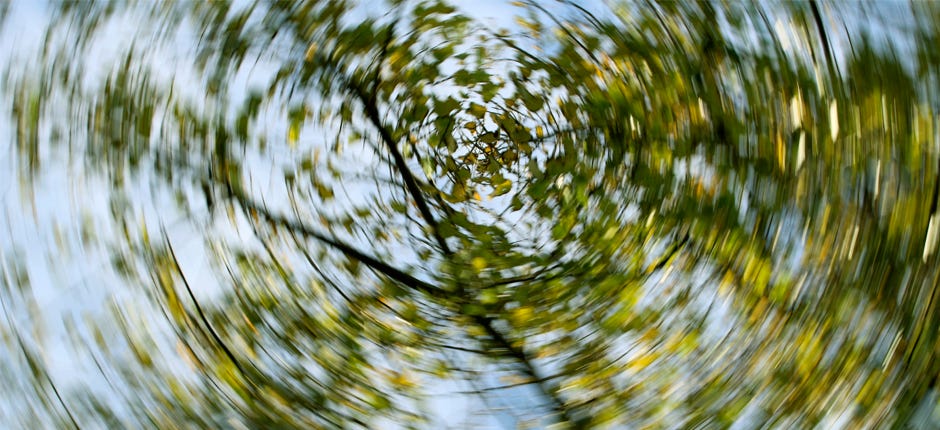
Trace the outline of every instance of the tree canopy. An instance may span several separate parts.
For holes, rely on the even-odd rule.
[[[446,2],[390,0],[381,3],[344,1],[159,3],[65,2],[56,5],[32,60],[9,63],[4,77],[24,216],[48,195],[49,174],[84,182],[105,211],[88,210],[61,239],[104,254],[126,294],[66,325],[74,344],[83,344],[108,386],[56,381],[46,353],[58,340],[41,335],[43,323],[21,321],[32,312],[30,264],[13,249],[2,263],[6,320],[3,380],[19,381],[11,420],[75,427],[236,428],[430,428],[472,425],[446,421],[453,410],[477,418],[476,426],[584,428],[915,428],[940,423],[938,194],[940,190],[939,8],[931,4],[849,6],[838,3],[632,2],[523,1],[512,4],[516,23],[499,29]]]

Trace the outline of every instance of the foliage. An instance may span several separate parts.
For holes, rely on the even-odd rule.
[[[465,380],[483,401],[497,400],[504,389],[536,400],[508,406],[521,424],[601,428],[822,427],[902,427],[921,418],[916,409],[935,391],[939,374],[937,200],[940,159],[937,132],[937,29],[932,5],[910,5],[911,30],[892,29],[900,54],[852,32],[837,46],[840,5],[811,2],[762,7],[736,3],[624,3],[593,12],[575,2],[521,2],[517,27],[490,30],[444,2],[389,1],[382,13],[351,2],[283,2],[134,5],[77,2],[58,5],[37,73],[22,73],[11,90],[20,172],[27,184],[41,176],[46,154],[63,152],[82,161],[86,174],[107,177],[114,226],[113,261],[128,282],[139,284],[166,316],[167,329],[128,328],[124,339],[136,362],[121,365],[132,399],[118,409],[105,399],[73,400],[76,421],[99,422],[107,417],[159,427],[331,428],[434,425],[433,388]],[[145,24],[103,78],[84,71],[104,22],[146,16]],[[176,212],[202,236],[213,280],[197,284],[164,220]],[[174,199],[155,219],[141,216],[145,197]],[[196,33],[196,49],[179,52],[172,41]],[[160,64],[169,61],[182,77],[160,78]]]

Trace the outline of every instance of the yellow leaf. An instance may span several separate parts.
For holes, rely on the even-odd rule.
[[[486,260],[484,258],[480,257],[476,257],[472,259],[471,263],[474,268],[478,271],[480,271],[486,268],[487,264]]]
[[[312,43],[307,49],[305,57],[307,61],[311,61],[316,53],[317,49],[317,47],[316,43]]]
[[[830,132],[831,138],[834,142],[837,138],[839,133],[839,129],[838,108],[837,101],[833,100],[830,104],[829,110],[830,124]]]
[[[532,307],[526,306],[522,306],[512,311],[514,319],[516,320],[516,323],[520,323],[527,322],[531,319],[534,313]]]
[[[292,148],[296,146],[296,143],[299,137],[299,124],[291,124],[288,133],[288,143]]]
[[[631,362],[628,366],[629,369],[636,372],[643,370],[653,363],[656,358],[652,352],[647,352],[649,353],[645,353]]]
[[[401,372],[394,372],[390,378],[392,383],[397,386],[405,388],[410,388],[415,386],[415,381],[411,380],[408,375]]]
[[[482,118],[486,113],[487,112],[485,107],[481,105],[474,103],[472,103],[469,110],[471,114],[478,118]]]

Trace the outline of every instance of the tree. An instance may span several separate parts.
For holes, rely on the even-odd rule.
[[[866,38],[848,37],[850,48],[837,51],[832,21],[843,13],[836,4],[789,4],[779,7],[702,3],[628,3],[597,11],[572,2],[521,2],[518,28],[488,30],[443,2],[388,1],[381,14],[347,1],[233,4],[212,3],[127,6],[108,3],[59,4],[37,73],[22,73],[12,92],[22,178],[41,176],[44,152],[81,153],[89,175],[104,174],[110,184],[111,210],[120,237],[112,245],[114,265],[128,280],[144,286],[169,323],[165,333],[127,328],[126,345],[137,361],[123,366],[133,397],[118,409],[103,398],[59,397],[72,423],[116,418],[166,426],[284,428],[430,426],[429,390],[450,381],[467,381],[482,401],[498,400],[500,390],[518,389],[535,399],[533,410],[509,406],[522,422],[578,428],[771,426],[793,428],[835,425],[900,427],[919,419],[915,408],[933,401],[938,374],[936,221],[940,153],[935,145],[937,61],[929,43],[940,33],[932,22],[890,33],[913,43],[910,64]],[[176,212],[202,232],[214,279],[212,286],[196,284],[163,220],[142,219],[134,196],[144,192],[156,199],[174,196]],[[145,16],[147,22],[104,78],[84,71],[104,24],[127,13]],[[156,77],[167,55],[198,81]],[[167,337],[191,369],[181,372],[165,354]],[[189,31],[199,40],[194,51],[172,49]],[[911,11],[936,16],[931,6],[911,5]],[[222,292],[205,300],[208,287]]]

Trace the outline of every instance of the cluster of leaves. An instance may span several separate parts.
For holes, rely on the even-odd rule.
[[[837,5],[795,4],[767,8],[702,2],[626,3],[595,13],[573,2],[522,2],[516,31],[485,29],[442,1],[389,1],[383,15],[346,1],[231,4],[220,2],[155,6],[142,12],[165,34],[189,26],[199,35],[197,49],[182,60],[202,81],[163,86],[153,79],[134,48],[99,88],[83,89],[78,68],[49,60],[51,80],[18,85],[13,103],[25,176],[37,174],[40,153],[42,125],[57,119],[44,100],[61,90],[73,95],[68,107],[68,148],[85,147],[91,172],[107,172],[115,195],[135,193],[123,180],[138,174],[154,189],[172,191],[188,220],[203,227],[221,297],[198,301],[168,235],[155,239],[132,220],[133,204],[112,209],[127,233],[116,253],[125,276],[146,286],[171,323],[179,352],[194,371],[182,376],[141,349],[133,417],[162,426],[184,423],[208,427],[234,422],[261,428],[429,426],[428,390],[444,381],[505,381],[503,389],[529,385],[539,407],[516,413],[538,425],[554,421],[570,427],[726,427],[735,422],[791,428],[820,426],[840,415],[852,426],[903,425],[939,376],[936,226],[940,157],[935,120],[938,60],[930,48],[940,29],[920,22],[906,37],[914,43],[913,65],[899,60],[866,38],[849,38],[852,51],[836,52],[827,20],[839,17]],[[59,27],[84,44],[117,7],[78,3],[61,5]],[[485,386],[473,391],[485,400],[501,387]]]

